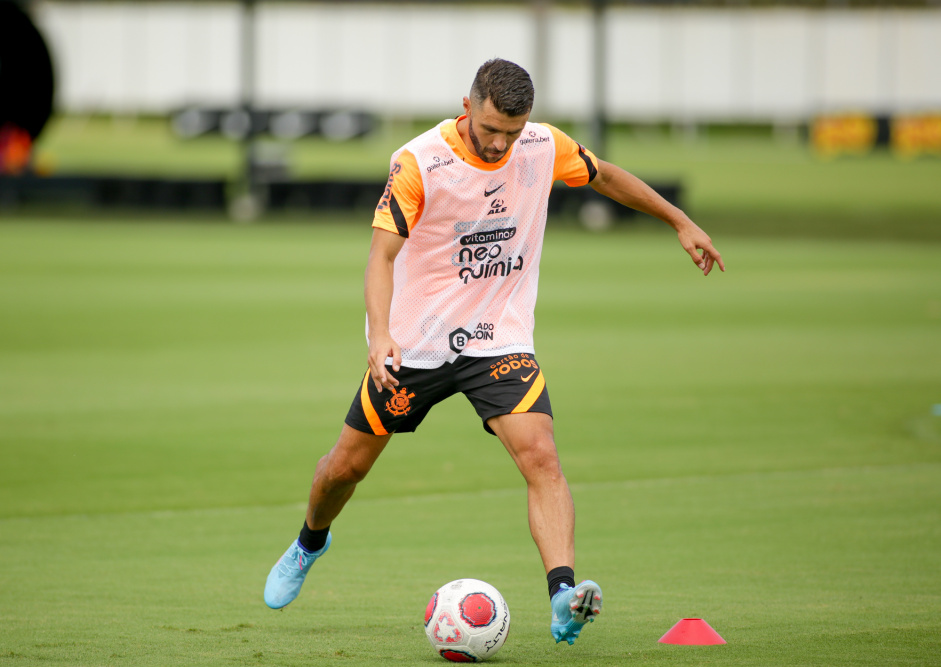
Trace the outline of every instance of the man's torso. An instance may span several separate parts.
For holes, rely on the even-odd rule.
[[[380,203],[374,225],[408,237],[395,263],[390,332],[402,349],[402,365],[429,369],[453,360],[460,354],[480,357],[533,351],[534,310],[538,284],[538,274],[549,194],[554,180],[561,177],[578,185],[592,176],[590,154],[552,127],[529,122],[509,154],[497,164],[483,163],[467,150],[458,136],[455,121],[446,121],[408,143],[393,155],[389,186]],[[558,136],[565,138],[567,153],[561,171],[557,153]]]

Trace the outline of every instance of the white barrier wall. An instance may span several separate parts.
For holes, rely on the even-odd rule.
[[[720,120],[799,121],[822,111],[858,110],[879,113],[941,109],[941,10],[895,10],[711,9],[620,7],[610,9],[604,23],[608,69],[605,102],[610,119],[694,121]],[[591,12],[568,7],[550,8],[543,24],[528,5],[412,5],[317,3],[259,3],[256,15],[255,99],[258,107],[357,108],[382,114],[432,116],[457,114],[477,66],[495,55],[516,61],[531,71],[537,84],[537,113],[546,118],[584,119],[590,110],[593,39]],[[189,105],[234,106],[241,100],[240,41],[243,13],[238,4],[100,2],[70,3],[36,2],[34,17],[52,49],[58,80],[58,109],[68,112],[162,113]]]

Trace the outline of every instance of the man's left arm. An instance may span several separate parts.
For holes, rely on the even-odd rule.
[[[723,272],[725,267],[720,254],[713,245],[709,236],[699,227],[680,209],[667,201],[643,181],[618,166],[598,159],[597,174],[590,184],[595,190],[621,204],[655,217],[665,222],[676,230],[678,239],[682,246],[705,275],[709,274],[716,263]]]

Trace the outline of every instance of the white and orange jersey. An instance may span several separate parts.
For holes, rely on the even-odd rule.
[[[561,131],[549,125],[529,123],[506,156],[496,163],[483,162],[467,148],[457,130],[458,119],[448,120],[417,137],[393,154],[388,185],[376,210],[373,226],[407,238],[394,264],[394,288],[390,316],[390,333],[402,349],[402,365],[417,368],[435,368],[462,355],[478,357],[533,352],[534,312],[549,193],[555,179],[574,187],[589,183],[597,172],[597,158]]]

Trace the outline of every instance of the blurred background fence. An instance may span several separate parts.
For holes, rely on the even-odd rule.
[[[863,10],[785,6],[698,6],[650,3],[605,2],[602,36],[595,33],[592,4],[542,2],[504,4],[462,3],[258,2],[254,14],[254,102],[265,108],[332,107],[361,109],[378,114],[421,116],[449,114],[468,87],[467,74],[496,54],[526,66],[539,84],[538,114],[559,119],[584,119],[591,110],[595,40],[604,39],[604,112],[610,120],[751,121],[798,123],[820,112],[854,110],[884,113],[941,109],[941,7],[910,8],[876,7]],[[58,107],[65,113],[168,113],[187,106],[225,107],[241,104],[244,2],[34,2],[34,18],[47,37],[59,73]]]
[[[262,205],[349,206],[375,200],[388,151],[431,120],[455,115],[479,64],[495,55],[514,60],[531,71],[538,91],[534,119],[580,128],[578,137],[603,156],[618,152],[607,136],[610,128],[664,127],[689,139],[711,126],[764,128],[774,137],[807,137],[820,156],[867,153],[876,146],[892,146],[897,157],[941,156],[941,2],[856,0],[781,2],[766,0],[647,2],[618,0],[491,2],[485,0],[441,2],[171,1],[0,0],[6,18],[11,7],[29,17],[45,40],[46,60],[16,43],[23,31],[7,18],[0,21],[0,170],[18,178],[0,177],[0,205],[80,197],[84,202],[219,208],[247,192],[256,202],[240,209],[248,216]],[[335,170],[345,160],[323,143],[302,157],[286,145],[314,136],[335,143],[383,130],[387,141],[358,163],[379,165],[358,178]],[[37,143],[51,150],[30,153],[39,131],[19,129],[9,110],[40,93],[53,96],[53,137]],[[178,145],[164,155],[140,137],[155,136],[155,120],[173,132]],[[138,137],[115,135],[91,121],[103,118],[134,122]],[[657,188],[678,203],[683,189],[680,176],[658,174]],[[206,143],[186,152],[179,142],[205,136],[228,140],[229,147]],[[321,163],[313,181],[302,164]],[[194,175],[213,180],[191,189]]]

